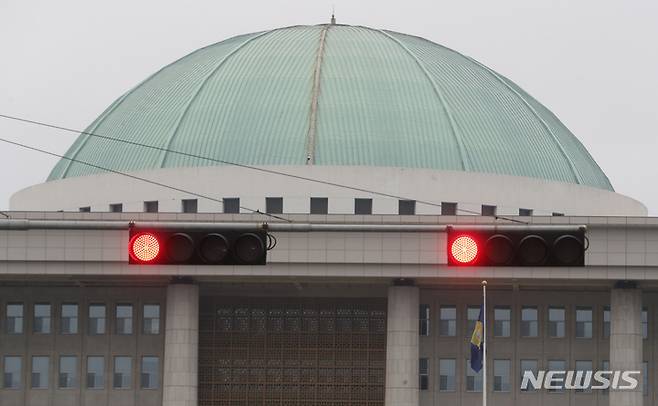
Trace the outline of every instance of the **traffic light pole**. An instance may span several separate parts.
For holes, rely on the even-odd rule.
[[[487,349],[488,345],[487,336],[487,313],[486,296],[486,292],[487,280],[482,281],[483,293],[483,352],[483,398],[482,402],[483,406],[487,406]]]

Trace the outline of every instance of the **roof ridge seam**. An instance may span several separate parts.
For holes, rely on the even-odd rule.
[[[463,56],[483,69],[492,76],[510,91],[519,98],[528,109],[548,132],[552,139],[568,163],[571,169],[575,179],[578,184],[583,184],[582,178],[574,163],[566,151],[564,147],[556,135],[551,129],[549,125],[524,97],[504,80],[494,71],[478,61],[468,56]]]
[[[458,147],[462,164],[462,168],[465,172],[471,170],[467,154],[461,136],[457,130],[457,125],[443,94],[436,83],[433,79],[420,59],[404,44],[399,40],[382,29],[375,29],[368,27],[362,27],[364,28],[378,32],[394,42],[404,50],[416,63],[432,86],[434,92],[438,98],[448,118],[449,124]]]
[[[263,36],[284,28],[277,28],[271,30],[260,32],[255,35],[250,37],[238,45],[221,59],[210,72],[206,75],[187,102],[183,111],[179,116],[169,136],[159,159],[158,167],[164,168],[168,150],[176,137],[178,131],[192,104],[196,99],[205,85],[228,59],[249,43]]]
[[[330,25],[328,24],[323,27],[321,32],[314,69],[313,79],[313,83],[311,91],[311,101],[309,119],[309,125],[307,133],[307,146],[306,150],[307,154],[306,161],[307,165],[315,165],[315,142],[317,127],[318,106],[321,81],[321,68],[324,58],[324,52],[326,40],[326,36]]]

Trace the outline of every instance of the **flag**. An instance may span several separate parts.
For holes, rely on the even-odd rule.
[[[479,372],[483,366],[484,339],[483,306],[481,306],[479,316],[474,328],[471,339],[470,343],[471,351],[470,366],[475,372]]]

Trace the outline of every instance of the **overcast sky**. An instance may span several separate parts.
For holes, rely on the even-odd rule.
[[[328,22],[333,5],[339,23],[365,25],[418,35],[463,52],[508,77],[552,110],[586,146],[610,179],[616,191],[644,202],[651,215],[658,215],[658,0],[578,0],[390,1],[386,0],[268,1],[175,1],[115,0],[108,2],[84,0],[0,0],[0,114],[14,115],[82,130],[117,97],[164,65],[200,47],[239,34],[283,26]],[[44,181],[57,159],[0,143],[0,210],[8,208],[9,196],[19,189]],[[0,119],[0,136],[61,153],[77,138],[74,134],[12,122]]]

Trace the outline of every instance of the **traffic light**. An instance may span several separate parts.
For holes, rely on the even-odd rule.
[[[203,231],[149,230],[130,227],[129,254],[129,264],[139,264],[143,265],[156,264],[201,265],[265,265],[267,250],[271,248],[270,243],[270,238],[265,230],[247,231],[227,230]]]
[[[580,267],[584,266],[584,252],[586,248],[585,227],[579,227],[512,227],[500,227],[484,228],[474,227],[470,230],[467,226],[453,227],[448,226],[447,231],[447,249],[448,265],[463,266],[561,266]]]

